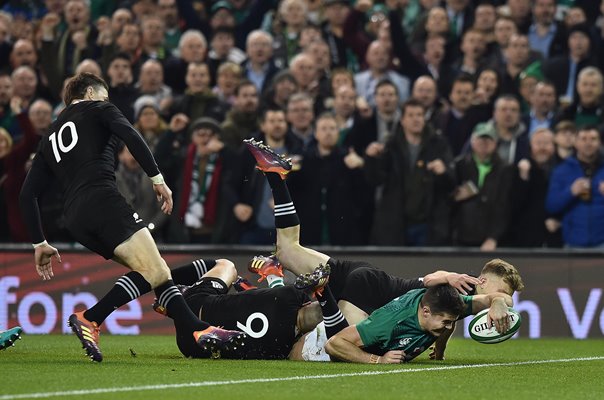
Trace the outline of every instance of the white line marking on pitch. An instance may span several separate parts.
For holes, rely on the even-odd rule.
[[[14,394],[0,396],[0,400],[10,400],[36,398],[43,398],[63,396],[72,396],[96,394],[156,390],[176,389],[183,388],[227,385],[261,383],[292,381],[312,379],[327,379],[349,377],[383,375],[432,371],[454,370],[459,369],[482,368],[528,365],[540,364],[561,363],[584,361],[593,361],[604,360],[604,356],[590,357],[564,359],[542,360],[517,362],[448,366],[421,368],[399,369],[384,371],[369,371],[353,373],[349,373],[322,375],[297,376],[274,378],[265,378],[219,381],[195,382],[175,384],[150,385],[138,386],[75,390],[57,392]]]

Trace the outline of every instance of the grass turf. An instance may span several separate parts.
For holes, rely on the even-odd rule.
[[[604,399],[604,339],[579,341],[566,339],[512,340],[496,345],[482,345],[470,340],[454,339],[449,345],[446,362],[429,361],[426,352],[408,365],[372,365],[278,361],[190,360],[180,357],[172,336],[103,336],[101,343],[105,358],[101,364],[88,361],[74,336],[29,336],[25,335],[14,347],[0,353],[0,400],[34,398],[75,399],[84,397],[88,400],[111,399],[257,399],[305,398],[310,399],[425,399],[445,398],[450,399]],[[582,357],[601,357],[597,360],[469,367],[484,364],[521,363],[542,360],[572,359]],[[377,375],[355,375],[369,371]],[[328,379],[308,378],[329,375]],[[130,388],[121,393],[114,388]],[[243,380],[261,380],[257,382],[240,382]],[[80,394],[70,391],[83,390]]]

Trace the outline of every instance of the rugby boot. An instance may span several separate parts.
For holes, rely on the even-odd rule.
[[[248,265],[248,270],[253,273],[260,275],[258,282],[261,282],[266,279],[268,275],[273,275],[283,277],[283,267],[274,255],[270,256],[264,256],[261,255],[253,257],[250,261]]]
[[[99,339],[100,329],[96,322],[89,321],[83,316],[84,312],[78,312],[71,315],[68,320],[68,324],[73,332],[74,332],[80,341],[84,350],[85,350],[87,355],[92,361],[101,362],[103,358],[99,345]]]
[[[330,266],[327,262],[325,265],[321,264],[311,273],[302,274],[297,277],[294,284],[295,287],[306,292],[315,294],[320,294],[323,292],[324,286],[328,283],[330,271],[331,270]]]
[[[0,350],[3,350],[9,347],[14,346],[15,341],[21,339],[22,328],[19,326],[12,328],[2,332],[0,332]]]
[[[210,326],[204,330],[193,332],[194,338],[199,347],[206,351],[210,351],[214,354],[219,354],[222,350],[226,351],[237,350],[238,347],[244,346],[244,341],[246,337],[246,334],[242,332],[233,330],[227,330],[220,327]]]
[[[281,179],[285,179],[286,175],[292,170],[292,164],[291,159],[287,159],[276,153],[268,146],[261,141],[256,141],[253,139],[247,139],[243,141],[256,160],[257,164],[256,168],[261,171],[266,172],[273,172],[278,173]]]
[[[258,288],[255,286],[245,278],[240,276],[239,275],[233,284],[233,286],[237,292],[241,292],[253,289],[254,289]]]

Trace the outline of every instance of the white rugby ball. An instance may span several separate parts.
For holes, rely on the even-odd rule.
[[[483,344],[493,344],[502,342],[512,337],[517,332],[521,325],[521,316],[517,311],[511,308],[508,308],[509,330],[503,334],[499,334],[493,325],[489,326],[487,322],[489,309],[486,309],[478,313],[471,321],[468,328],[471,338]]]

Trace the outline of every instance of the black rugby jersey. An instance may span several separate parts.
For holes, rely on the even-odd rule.
[[[150,150],[141,136],[117,108],[113,104],[103,101],[82,101],[68,106],[50,126],[48,135],[41,140],[39,149],[35,157],[23,187],[21,199],[21,208],[34,244],[44,240],[40,222],[37,199],[51,183],[58,183],[64,194],[65,201],[64,210],[68,209],[70,205],[81,193],[94,188],[108,188],[117,190],[115,175],[116,152],[120,141],[123,141],[149,177],[159,174],[159,170]]]
[[[296,323],[298,311],[309,299],[307,295],[291,286],[285,286],[269,289],[254,289],[234,294],[216,295],[210,295],[204,302],[201,312],[201,319],[215,326],[222,326],[227,329],[244,331],[247,335],[244,344],[240,349],[230,352],[222,352],[222,358],[249,359],[285,359],[289,354],[296,338]]]

